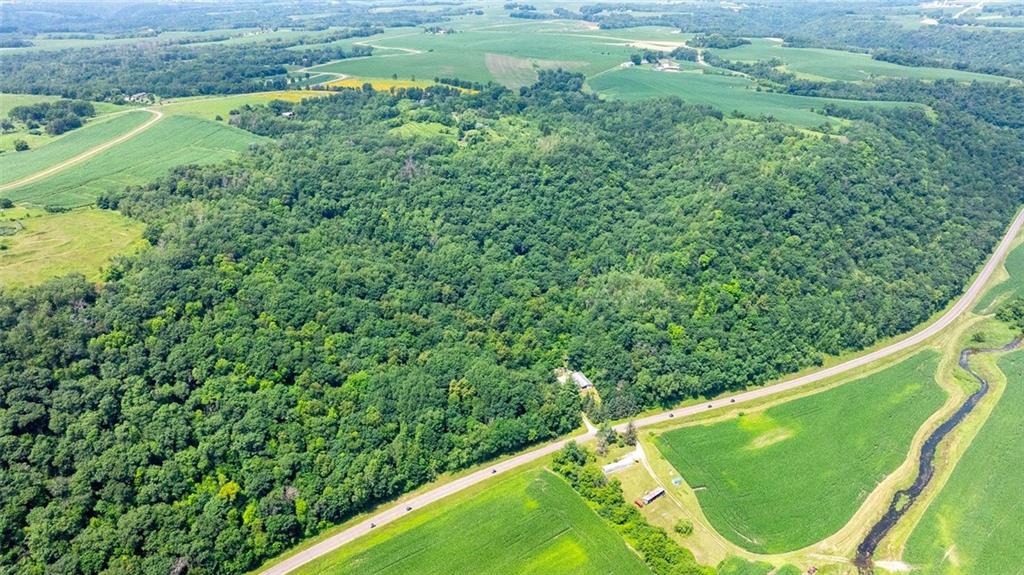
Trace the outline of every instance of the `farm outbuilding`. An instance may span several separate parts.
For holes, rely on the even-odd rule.
[[[593,386],[592,382],[581,372],[577,371],[573,371],[571,375],[573,380],[581,390],[589,389]]]
[[[645,494],[642,498],[644,505],[648,505],[649,504],[660,497],[665,494],[665,488],[659,487],[652,490]]]

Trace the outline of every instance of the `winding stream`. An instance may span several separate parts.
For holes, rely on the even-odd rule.
[[[958,364],[981,384],[979,389],[969,396],[961,406],[945,421],[934,430],[925,441],[920,451],[918,473],[912,485],[895,493],[885,514],[871,529],[859,545],[854,563],[862,575],[869,575],[873,573],[873,556],[878,545],[912,505],[934,475],[934,458],[939,444],[974,408],[977,404],[988,392],[990,387],[988,381],[969,366],[969,357],[978,353],[1006,352],[1018,348],[1024,340],[1024,335],[1002,347],[982,349],[968,348],[961,351]]]

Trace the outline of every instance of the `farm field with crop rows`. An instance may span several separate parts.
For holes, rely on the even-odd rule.
[[[957,463],[950,478],[929,506],[907,541],[903,558],[923,575],[967,575],[977,573],[1020,573],[1024,562],[1024,548],[1019,544],[1024,538],[1024,474],[1024,443],[1020,440],[1024,435],[1024,353],[1017,351],[999,358],[995,363],[1005,377],[1005,389],[992,412]],[[1019,246],[1007,258],[1006,267],[1011,277],[994,287],[989,295],[1009,296],[1018,295],[1024,290],[1021,283],[1024,278],[1024,251]],[[998,343],[982,342],[979,346],[1005,345],[1007,334]]]
[[[214,163],[231,157],[261,138],[252,134],[223,124],[186,116],[170,116],[140,134],[107,150],[96,156],[56,174],[6,192],[14,201],[37,205],[78,206],[92,203],[99,194],[133,184],[142,184],[164,175],[171,167],[187,164]]]
[[[1024,565],[1024,521],[1024,473],[1024,442],[1020,441],[1024,433],[1024,353],[1017,352],[999,359],[998,366],[1007,378],[1006,389],[995,409],[958,463],[949,481],[929,508],[908,541],[904,559],[924,575],[964,575],[986,573],[1020,573],[1020,571],[1004,571]]]
[[[303,575],[356,575],[384,573],[391,575],[438,575],[450,573],[501,574],[596,574],[641,575],[649,572],[616,532],[591,510],[566,482],[548,471],[536,470],[517,474],[489,486],[471,499],[463,497],[455,504],[436,506],[406,520],[382,528],[377,532],[296,571]]]
[[[10,183],[65,161],[117,137],[137,127],[153,117],[150,113],[140,111],[134,111],[104,119],[93,120],[81,128],[74,130],[54,139],[44,146],[22,152],[0,155],[0,184]]]
[[[657,446],[697,494],[703,510],[714,527],[730,541],[753,552],[776,553],[799,549],[827,537],[845,524],[879,481],[897,468],[907,457],[912,437],[927,418],[941,406],[945,395],[934,379],[939,354],[927,350],[889,368],[831,390],[713,424],[685,427],[667,432],[657,439]]]
[[[612,98],[630,100],[639,100],[657,97],[678,97],[690,103],[709,105],[727,114],[736,111],[751,117],[771,116],[780,121],[804,127],[815,127],[831,120],[827,117],[815,111],[830,103],[840,104],[845,107],[887,107],[909,105],[896,102],[866,102],[812,97],[756,91],[751,81],[738,76],[703,73],[699,71],[670,73],[641,68],[623,68],[588,80],[589,87],[600,94]]]

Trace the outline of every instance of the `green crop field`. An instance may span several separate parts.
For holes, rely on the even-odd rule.
[[[658,447],[696,492],[710,523],[730,541],[753,552],[775,553],[798,549],[823,539],[843,526],[877,484],[906,460],[912,438],[924,421],[943,404],[945,394],[934,380],[939,354],[925,351],[887,369],[827,391],[722,422],[672,430],[657,438]]]
[[[88,124],[54,139],[44,146],[22,152],[11,152],[0,155],[0,184],[13,182],[71,158],[129,131],[150,119],[153,115],[139,111],[122,114],[105,119],[92,121]]]
[[[473,497],[462,496],[456,501],[433,506],[410,518],[385,527],[295,571],[303,575],[323,574],[346,575],[387,573],[391,575],[439,575],[449,573],[500,574],[644,574],[649,572],[616,532],[592,511],[563,479],[543,470],[517,473],[488,486]]]
[[[313,98],[329,96],[330,92],[299,90],[289,90],[285,91],[274,91],[213,97],[205,96],[168,100],[158,109],[166,115],[180,115],[191,116],[213,120],[219,115],[223,119],[227,119],[231,111],[247,105],[254,106],[264,105],[273,100],[283,100],[291,102],[298,102],[305,98]]]
[[[49,134],[42,128],[29,130],[18,122],[15,129],[7,132],[0,132],[0,154],[13,153],[15,140],[24,140],[34,149],[68,136],[75,132],[70,132],[62,136],[53,136]],[[0,98],[0,118],[6,118],[10,110],[15,107],[34,103],[59,100],[59,97],[35,95],[1,93]],[[103,120],[102,116],[114,112],[124,110],[123,106],[102,102],[93,102],[96,112],[96,117],[85,119],[86,127]]]
[[[389,32],[362,40],[379,52],[381,47],[391,48],[388,52],[370,57],[338,62],[312,68],[310,72],[325,71],[369,78],[388,78],[395,74],[402,79],[430,79],[436,77],[457,77],[467,80],[484,82],[493,80],[514,87],[534,82],[539,69],[560,67],[581,72],[589,76],[617,66],[638,50],[627,45],[630,40],[593,34],[582,24],[558,21],[520,21],[506,19],[500,23],[474,27],[454,25],[458,33],[447,35],[424,34],[422,30]],[[683,41],[677,34],[676,41]]]
[[[77,210],[65,213],[49,214],[37,210],[15,209],[0,211],[0,287],[9,288],[36,284],[51,278],[71,273],[80,273],[91,279],[97,279],[100,269],[113,255],[123,252],[141,237],[143,225],[112,211],[93,209]]]
[[[867,54],[825,49],[784,47],[780,41],[765,39],[752,39],[751,44],[725,50],[711,50],[717,55],[725,59],[749,62],[778,58],[785,62],[785,69],[806,78],[851,81],[856,81],[881,76],[930,80],[947,78],[962,81],[1009,81],[1004,77],[948,69],[905,66],[873,59]]]
[[[127,185],[146,183],[166,173],[168,169],[178,165],[217,162],[233,156],[261,138],[252,134],[223,124],[186,116],[170,116],[160,121],[140,134],[101,153],[54,175],[4,193],[17,202],[41,205],[77,206],[92,203],[98,194]],[[48,146],[39,151],[44,151],[53,146]]]
[[[903,559],[918,568],[917,572],[930,575],[1024,574],[1024,484],[1024,354],[1018,352],[999,358],[998,365],[1007,378],[1007,388],[992,413],[957,464],[949,481],[931,504],[909,539]]]
[[[974,307],[975,312],[979,313],[992,310],[987,309],[997,300],[1001,301],[1013,294],[1020,294],[1024,288],[1024,246],[1017,246],[1007,256],[1004,265],[1010,276],[1003,282],[989,289]]]
[[[640,68],[621,68],[631,55],[646,48],[668,52],[689,37],[668,28],[644,27],[614,30],[594,30],[579,22],[516,20],[492,16],[483,20],[457,19],[452,25],[458,32],[448,35],[425,34],[422,30],[394,29],[357,41],[376,48],[372,57],[340,61],[311,68],[310,73],[327,72],[365,78],[431,79],[435,77],[453,77],[482,82],[493,81],[515,88],[533,83],[540,69],[563,68],[583,73],[592,91],[611,98],[634,99],[675,96],[694,103],[711,105],[727,113],[737,111],[756,118],[767,114],[781,121],[805,127],[819,126],[828,118],[813,111],[831,103],[852,107],[868,105],[885,106],[906,105],[892,102],[862,102],[798,96],[756,91],[752,80],[736,75],[701,74],[702,68],[693,63],[681,62],[684,73],[658,72],[647,66]],[[782,48],[777,41],[756,38],[750,46],[715,51],[725,58],[748,61],[778,57],[786,62],[786,68],[807,77],[850,80],[881,76],[933,79],[941,78],[1006,81],[1006,78],[945,69],[909,67],[873,60],[868,55],[832,50]]]
[[[769,115],[780,121],[804,127],[815,127],[829,121],[828,117],[815,112],[830,103],[847,107],[908,105],[896,102],[868,102],[820,98],[756,91],[751,81],[738,76],[702,73],[699,69],[680,72],[662,72],[649,68],[633,68],[618,69],[588,80],[588,84],[594,91],[611,98],[634,100],[656,97],[676,96],[690,103],[710,105],[727,114],[737,111],[747,116],[758,117]]]

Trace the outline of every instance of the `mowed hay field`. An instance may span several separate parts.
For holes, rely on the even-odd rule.
[[[877,484],[906,460],[913,436],[926,419],[942,405],[946,395],[934,379],[939,353],[927,350],[882,371],[826,391],[721,422],[681,428],[667,432],[656,439],[656,445],[696,493],[702,507],[713,527],[729,540],[743,548],[759,553],[777,553],[803,548],[832,534],[846,523]]]
[[[915,572],[927,575],[1024,574],[1024,352],[1014,352],[999,359],[997,364],[1006,377],[1006,389],[992,413],[957,464],[949,480],[931,504],[908,540],[903,559],[915,567]]]
[[[215,163],[234,156],[262,138],[224,124],[186,116],[166,117],[138,135],[99,154],[53,175],[2,193],[15,201],[36,205],[78,206],[92,203],[99,194],[129,185],[143,184],[163,175],[171,168],[178,165]]]
[[[488,53],[484,55],[485,65],[497,82],[511,88],[516,88],[534,84],[538,79],[538,71],[542,69],[573,69],[585,66],[585,62],[564,61],[560,60],[530,59],[498,54]]]
[[[372,533],[296,571],[296,575],[358,575],[386,573],[390,575],[445,575],[455,573],[491,574],[598,574],[637,575],[651,573],[613,530],[560,478],[547,471],[537,469],[518,473],[491,483],[471,497],[461,493],[454,502],[443,502],[395,524],[381,527]]]
[[[150,113],[142,111],[133,111],[99,120],[93,120],[84,126],[54,139],[44,146],[21,152],[10,152],[0,155],[0,185],[13,182],[65,161],[132,130],[153,117]]]
[[[48,214],[16,207],[14,210],[0,210],[0,228],[6,232],[16,230],[12,235],[0,235],[0,288],[20,287],[37,284],[51,278],[72,273],[80,273],[91,279],[98,279],[100,271],[110,257],[126,250],[140,239],[144,226],[113,211],[94,209],[86,209],[56,214]],[[4,214],[18,210],[16,217],[7,219]]]

